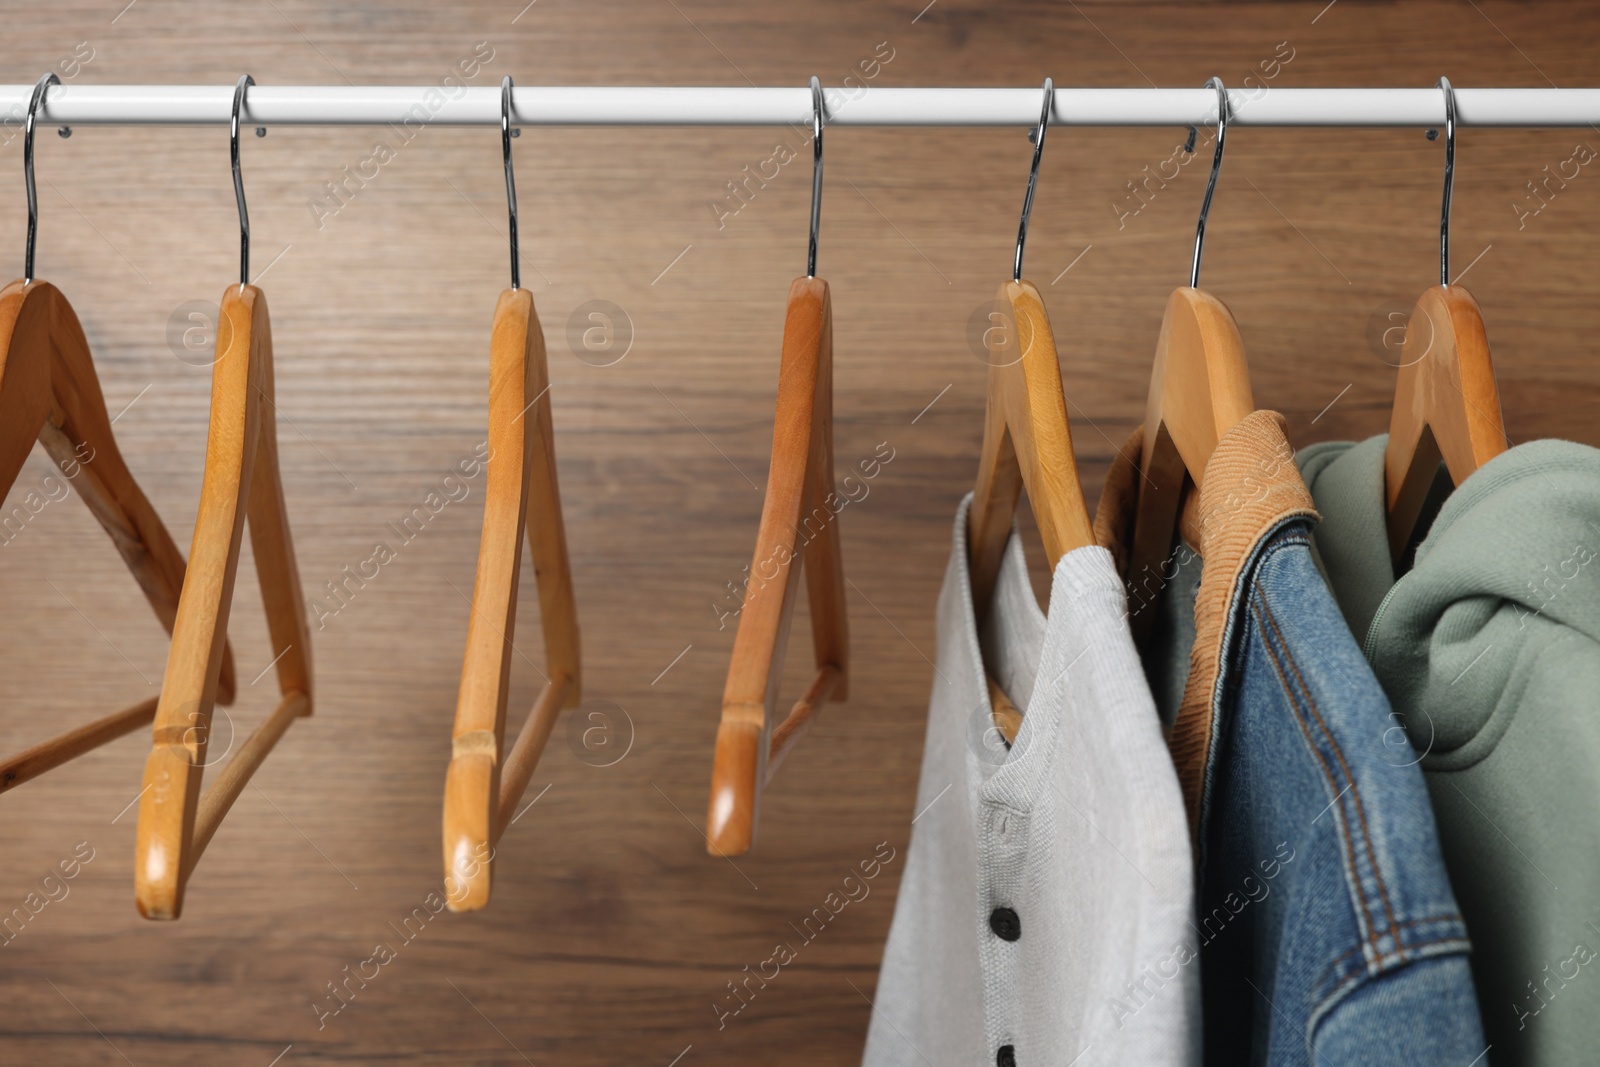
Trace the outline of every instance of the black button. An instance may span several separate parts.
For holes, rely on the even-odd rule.
[[[1019,916],[1012,908],[1000,907],[992,911],[989,920],[990,926],[995,935],[1008,942],[1014,942],[1020,939],[1021,930]],[[1006,1050],[1011,1047],[1005,1046]]]
[[[996,1061],[997,1067],[1016,1067],[1016,1060],[1013,1046],[1008,1044],[999,1047],[996,1056]]]

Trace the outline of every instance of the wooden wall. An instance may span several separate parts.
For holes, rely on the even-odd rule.
[[[610,718],[559,724],[528,796],[540,797],[504,837],[491,909],[400,923],[440,887],[439,808],[481,516],[481,481],[444,482],[485,437],[487,328],[508,268],[498,139],[491,130],[276,130],[243,146],[259,281],[272,301],[283,470],[303,581],[316,612],[317,716],[296,724],[240,800],[194,875],[181,922],[149,924],[132,907],[133,802],[149,740],[142,731],[0,798],[0,914],[22,905],[57,861],[93,856],[0,950],[0,1062],[11,1064],[855,1064],[910,831],[950,517],[974,475],[985,391],[970,322],[1008,271],[1030,149],[1020,130],[839,130],[829,135],[819,272],[833,285],[839,473],[887,446],[894,455],[842,517],[854,654],[851,701],[828,708],[768,792],[756,850],[734,862],[707,858],[701,836],[719,699],[732,635],[728,584],[748,561],[765,479],[784,294],[804,262],[810,166],[801,131],[766,129],[538,129],[517,140],[524,269],[548,332],[561,477],[586,649],[586,708]],[[238,4],[61,0],[8,10],[0,47],[3,81],[28,82],[53,65],[67,83],[204,83],[437,84],[466,61],[474,84],[798,85],[872,71],[865,85],[1091,85],[1414,86],[1593,86],[1600,12],[1569,3],[1371,3],[813,2],[779,5],[646,0],[359,4],[274,0]],[[1394,379],[1384,333],[1435,278],[1442,147],[1416,131],[1237,130],[1210,223],[1204,280],[1237,313],[1259,403],[1285,412],[1297,444],[1383,430]],[[222,130],[84,130],[39,136],[39,274],[65,290],[85,323],[128,461],[185,546],[201,480],[209,385],[203,317],[237,273],[237,228]],[[1055,321],[1085,483],[1097,494],[1109,457],[1139,417],[1165,293],[1185,280],[1206,162],[1171,163],[1183,131],[1058,129],[1047,144],[1027,263]],[[1463,131],[1459,140],[1455,264],[1484,307],[1512,438],[1559,435],[1597,444],[1600,188],[1595,131]],[[0,654],[0,746],[10,750],[158,691],[165,637],[84,506],[50,501],[0,545],[0,598],[10,633]],[[873,883],[735,1016],[728,992],[876,849],[895,855]],[[0,250],[20,267],[25,222],[19,135],[0,128]],[[267,667],[265,630],[247,548],[232,629],[243,684]],[[538,688],[537,598],[526,596],[519,622],[515,706],[524,709]],[[783,146],[799,155],[732,214],[726,188]],[[265,679],[216,725],[215,751],[271,710]],[[342,604],[326,593],[381,540],[398,556]],[[383,944],[396,953],[336,1016],[328,991]],[[589,311],[605,307],[632,342],[597,354],[580,343]],[[414,540],[398,545],[390,523],[464,485]],[[52,473],[39,449],[5,502],[9,514]],[[798,633],[788,692],[809,672]]]

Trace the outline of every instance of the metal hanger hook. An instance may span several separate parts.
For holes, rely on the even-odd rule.
[[[1022,210],[1014,259],[1013,280],[1019,283],[1021,279],[1024,250],[1046,132],[1053,108],[1054,98],[1053,80],[1047,77],[1043,83],[1043,103],[1039,122],[1032,135],[1034,146],[1031,168]]]
[[[1205,231],[1209,212],[1217,185],[1223,158],[1225,135],[1228,122],[1231,117],[1231,107],[1227,91],[1220,78],[1214,77],[1207,81],[1205,88],[1216,88],[1218,98],[1217,135],[1213,162],[1197,225],[1191,273],[1190,288],[1198,288]]]
[[[518,213],[511,143],[514,133],[511,122],[513,79],[508,75],[503,77],[501,86],[502,138],[504,168],[509,218],[509,242],[511,262],[511,289],[520,289]]]
[[[48,86],[61,84],[57,73],[51,72],[40,78],[34,89],[26,117],[24,145],[24,163],[28,213],[28,221],[25,256],[24,284],[30,283],[33,276],[38,216],[34,168],[34,135],[37,111],[44,98]]]
[[[247,205],[242,180],[240,157],[240,116],[244,106],[246,88],[255,84],[251,75],[242,75],[236,86],[232,107],[230,133],[231,167],[240,225],[240,290],[249,284],[249,255],[250,233]]]
[[[823,171],[823,130],[826,119],[826,106],[824,94],[818,76],[812,76],[810,82],[813,104],[813,123],[814,167],[807,269],[807,278],[815,278],[816,268]]]
[[[1449,266],[1449,227],[1454,175],[1456,107],[1453,89],[1447,77],[1441,77],[1436,86],[1443,91],[1445,106],[1445,165],[1441,211],[1440,240],[1441,286],[1450,286]]]

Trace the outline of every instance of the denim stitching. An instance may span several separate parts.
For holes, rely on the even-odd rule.
[[[1397,961],[1394,965],[1373,970],[1364,967],[1346,973],[1327,993],[1317,997],[1317,1005],[1322,1005],[1338,998],[1351,988],[1369,979],[1397,971],[1406,966],[1432,959],[1438,959],[1456,953],[1470,952],[1470,942],[1465,938],[1454,936],[1445,936],[1419,942],[1411,948],[1419,954],[1403,961]],[[1362,951],[1359,947],[1344,954],[1340,959],[1325,967],[1316,984],[1312,988],[1314,992],[1322,988],[1330,973],[1338,969],[1353,955]],[[1437,955],[1421,955],[1425,950],[1439,946],[1451,945],[1458,942],[1459,947]]]
[[[1284,548],[1297,546],[1309,548],[1313,545],[1308,535],[1298,531],[1290,531],[1284,530],[1276,536],[1271,544],[1262,547],[1255,564],[1257,568],[1268,559]],[[1284,524],[1306,521],[1300,516],[1291,516]]]
[[[1397,967],[1369,973],[1362,971],[1354,972],[1318,1000],[1309,1015],[1304,1033],[1308,1055],[1315,1052],[1314,1035],[1328,1016],[1339,1007],[1340,1003],[1357,988],[1379,977],[1401,969]],[[1448,959],[1450,954],[1440,954],[1427,956],[1417,956],[1404,962],[1399,966],[1408,966]],[[1462,949],[1452,951],[1467,952],[1471,946],[1463,939],[1444,938],[1419,944],[1416,948],[1423,949],[1457,940],[1462,940]]]
[[[1308,747],[1322,769],[1326,781],[1337,796],[1344,791],[1338,787],[1334,773],[1311,735],[1293,688],[1285,675],[1272,640],[1261,614],[1267,610],[1258,585],[1253,598],[1259,610],[1254,612],[1262,641],[1275,672]],[[1374,925],[1364,892],[1356,894],[1365,920],[1366,938],[1375,945]],[[1336,820],[1351,856],[1356,852],[1347,821],[1341,818]],[[1361,882],[1357,873],[1356,882]]]
[[[1309,534],[1296,530],[1288,533],[1296,522],[1305,522],[1305,515],[1290,515],[1279,519],[1262,532],[1245,557],[1233,581],[1225,606],[1225,622],[1216,648],[1218,667],[1212,690],[1207,696],[1205,711],[1212,721],[1211,736],[1201,774],[1199,801],[1194,826],[1197,880],[1203,880],[1206,867],[1210,803],[1224,715],[1222,709],[1232,701],[1240,685],[1238,665],[1244,657],[1244,642],[1240,631],[1242,614],[1249,612],[1249,594],[1242,592],[1249,584],[1251,573],[1275,552],[1280,542],[1310,545]]]
[[[1362,799],[1362,791],[1344,757],[1344,752],[1323,723],[1323,727],[1328,735],[1328,741],[1346,774],[1350,777],[1350,799],[1355,806],[1355,815],[1362,825],[1362,838],[1366,846],[1366,859],[1373,868],[1373,879],[1378,885],[1378,895],[1384,904],[1384,913],[1389,919],[1389,928],[1386,932],[1395,941],[1395,949],[1401,961],[1405,961],[1405,947],[1395,926],[1394,906],[1389,901],[1389,886],[1384,879],[1384,873],[1378,861],[1378,849],[1374,848],[1370,825],[1366,821],[1366,806]],[[1317,704],[1294,659],[1294,655],[1285,643],[1283,654],[1306,696],[1307,703],[1320,724],[1323,720],[1322,713],[1317,708]],[[1278,634],[1278,640],[1283,641],[1283,634],[1276,617],[1272,616],[1272,609],[1266,607],[1267,617]]]
[[[1409,946],[1410,956],[1396,956],[1376,967],[1364,967],[1350,973],[1377,975],[1417,962],[1428,948],[1443,945],[1455,944],[1460,947],[1451,951],[1470,952],[1470,938],[1453,933],[1419,941]],[[1362,952],[1361,948],[1357,947],[1324,968],[1323,975],[1319,982],[1325,980],[1329,972],[1342,969],[1354,954]]]
[[[1291,653],[1283,642],[1282,632],[1271,612],[1259,587],[1255,590],[1260,614],[1258,621],[1269,656],[1302,730],[1303,736],[1322,767],[1327,781],[1337,796],[1348,790],[1359,819],[1365,854],[1378,886],[1387,922],[1381,933],[1373,919],[1361,873],[1356,862],[1356,849],[1347,820],[1340,819],[1341,832],[1350,851],[1350,864],[1366,929],[1365,936],[1375,958],[1383,957],[1378,944],[1381,937],[1387,935],[1393,940],[1402,960],[1406,958],[1394,931],[1395,919],[1371,842],[1357,783],[1341,750],[1328,728]],[[1296,697],[1303,698],[1317,721],[1320,734],[1337,759],[1343,778],[1349,783],[1345,789],[1338,788],[1338,779],[1311,734]],[[1285,660],[1299,685],[1291,686],[1283,670]],[[1269,623],[1277,639],[1276,644],[1264,630]]]
[[[1452,912],[1447,914],[1402,921],[1396,925],[1403,928],[1412,928],[1421,926],[1446,925],[1464,929],[1464,923],[1458,912]],[[1470,940],[1463,934],[1452,933],[1409,944],[1409,949],[1415,953],[1433,946],[1455,941],[1461,942],[1463,951],[1470,951]],[[1354,956],[1365,953],[1360,945],[1348,950],[1325,966],[1314,987],[1319,988],[1328,981],[1330,973],[1344,969],[1344,965]],[[1386,970],[1388,966],[1379,966],[1378,971]],[[1402,958],[1399,963],[1413,962]],[[1364,968],[1356,974],[1363,973],[1368,969]]]
[[[1464,921],[1458,913],[1452,912],[1439,915],[1400,921],[1396,923],[1396,928],[1411,928],[1427,925],[1464,925]],[[1359,946],[1345,952],[1336,962],[1342,962],[1349,956],[1362,951]],[[1431,941],[1424,941],[1410,946],[1414,948],[1432,943]],[[1458,937],[1453,933],[1450,937]]]
[[[1388,922],[1388,934],[1395,942],[1395,950],[1401,960],[1405,960],[1405,951],[1395,926],[1396,920],[1380,865],[1372,844],[1370,828],[1366,818],[1360,789],[1355,776],[1351,771],[1340,747],[1327,726],[1314,697],[1305,682],[1292,653],[1283,639],[1281,629],[1263,598],[1263,608],[1283,647],[1283,654],[1294,673],[1312,713],[1316,717],[1333,752],[1350,782],[1350,795],[1360,824],[1367,855]]]

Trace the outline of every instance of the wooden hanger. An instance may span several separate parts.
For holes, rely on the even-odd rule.
[[[1075,548],[1096,543],[1075,462],[1056,345],[1040,293],[1026,280],[1004,283],[996,299],[1010,328],[995,329],[980,466],[968,523],[969,555],[974,603],[980,615],[985,614],[994,590],[1020,494],[1026,488],[1050,565]]]
[[[1175,290],[1169,298],[1159,333],[1145,417],[1138,493],[1127,575],[1131,582],[1150,572],[1163,573],[1175,539],[1186,482],[1200,487],[1206,466],[1221,436],[1255,409],[1242,340],[1232,314],[1221,300],[1197,288],[1205,228],[1221,165],[1229,110],[1227,91],[1215,77],[1206,84],[1218,91],[1219,115],[1213,164],[1198,223],[1190,286]],[[1135,612],[1129,621],[1137,638],[1147,633],[1155,613]]]
[[[1446,168],[1441,223],[1441,284],[1422,293],[1408,322],[1385,453],[1385,472],[1389,543],[1393,558],[1399,562],[1410,545],[1441,459],[1456,486],[1508,446],[1485,327],[1478,304],[1464,287],[1449,284],[1449,215],[1453,182],[1455,105],[1448,79],[1439,79],[1446,98]]]
[[[0,498],[12,487],[35,440],[41,442],[110,536],[165,629],[172,633],[186,563],[166,527],[130,472],[118,448],[85,336],[69,301],[48,282],[16,280],[0,291]],[[52,738],[0,762],[0,793],[152,721],[158,698],[151,697],[125,709]],[[217,700],[231,704],[235,688],[231,649],[224,645]]]
[[[1051,569],[1067,552],[1096,542],[1076,466],[1056,346],[1040,293],[1032,284],[1024,280],[1004,283],[995,299],[1006,326],[994,330],[983,441],[978,477],[968,518],[968,550],[973,602],[980,622],[988,613],[1021,492],[1026,489]],[[1014,740],[1022,717],[1007,693],[990,677],[991,705],[995,722],[1008,744]]]
[[[708,853],[723,856],[741,855],[753,845],[761,794],[809,724],[818,704],[845,701],[848,689],[848,631],[840,537],[835,513],[832,441],[832,327],[830,287],[816,275],[822,181],[825,102],[818,77],[813,76],[813,182],[807,274],[792,283],[787,305],[781,355],[771,464],[753,558],[725,685],[715,751],[706,835]],[[774,725],[781,674],[802,564],[806,578],[816,670],[813,680],[782,721]]]
[[[136,900],[141,914],[150,919],[178,919],[188,877],[234,801],[294,718],[312,714],[312,693],[309,635],[279,474],[270,329],[264,293],[254,286],[230,286],[222,298],[218,341],[205,466],[188,573],[182,591],[141,793],[136,845]],[[281,697],[274,712],[245,742],[202,796],[200,790],[220,669],[222,641],[232,603],[241,542],[247,515]]]
[[[1096,543],[1076,465],[1056,345],[1041,295],[1033,284],[1021,279],[1022,260],[1044,138],[1053,104],[1053,81],[1045,79],[1045,103],[1034,138],[1033,165],[1024,202],[1012,280],[1000,286],[995,303],[999,325],[987,332],[990,364],[984,433],[978,476],[968,517],[968,553],[973,603],[980,622],[988,613],[1021,492],[1027,491],[1050,568],[1071,550]],[[1023,715],[995,679],[986,677],[994,722],[1008,744],[1014,741]]]
[[[511,287],[499,294],[492,327],[489,403],[489,457],[483,527],[443,804],[443,846],[447,907],[456,912],[479,910],[487,904],[491,893],[494,850],[500,836],[511,823],[561,709],[577,705],[581,699],[580,637],[558,484],[545,341],[530,292],[520,288],[519,230],[511,147],[512,78],[501,80],[502,140],[510,231]],[[526,718],[508,757],[502,760],[520,576],[521,542],[526,531],[535,572],[546,656],[546,684]]]
[[[248,74],[237,83],[233,116],[233,166],[241,223],[241,284],[228,287],[221,300],[205,465],[188,572],[182,587],[140,800],[135,857],[136,904],[143,917],[174,920],[181,915],[186,881],[233,803],[294,718],[312,713],[311,659],[308,627],[287,517],[278,461],[270,323],[264,293],[244,281],[248,276],[248,224],[238,164],[238,123]],[[201,785],[243,532],[247,516],[281,697],[274,712],[243,744],[202,797]]]
[[[847,697],[848,633],[838,522],[829,501],[833,499],[831,299],[827,283],[811,276],[793,281],[786,310],[770,471],[748,584],[739,619],[724,692],[714,760],[707,829],[708,852],[728,857],[746,852],[753,843],[761,793],[809,724],[817,706],[827,700],[842,701]],[[815,677],[781,723],[774,726],[780,677],[803,562],[812,624]]]
[[[76,488],[116,546],[168,634],[172,632],[185,570],[184,561],[167,529],[133,477],[117,446],[87,341],[71,305],[53,285],[33,280],[38,213],[33,160],[33,139],[38,108],[49,86],[60,81],[52,72],[37,82],[26,114],[24,152],[28,221],[24,277],[0,290],[0,499],[11,489],[37,439]],[[0,793],[138,728],[154,717],[158,698],[152,697],[81,727],[63,733],[0,762]],[[235,687],[232,653],[223,639],[217,698],[224,704],[232,703]]]
[[[1216,297],[1196,288],[1179,288],[1170,296],[1159,333],[1145,417],[1138,497],[1129,556],[1128,577],[1133,580],[1150,573],[1162,574],[1173,546],[1186,481],[1199,488],[1207,462],[1224,432],[1255,410],[1242,341],[1230,310]],[[1136,612],[1130,620],[1137,636],[1143,634],[1153,618],[1153,611]]]
[[[448,906],[455,912],[476,910],[488,904],[492,883],[492,859],[497,840],[512,820],[561,709],[580,701],[580,638],[557,480],[545,345],[529,291],[515,287],[500,293],[492,331],[489,415],[489,455],[484,520],[444,797],[443,836]],[[525,527],[539,593],[548,679],[501,767],[523,539]]]

